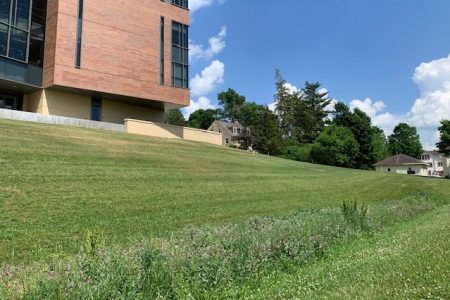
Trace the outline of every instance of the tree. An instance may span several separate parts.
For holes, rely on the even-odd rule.
[[[356,158],[355,168],[368,169],[377,161],[374,156],[373,141],[372,142],[373,134],[373,130],[370,117],[361,110],[357,108],[352,112],[346,104],[340,102],[335,105],[335,108],[333,124],[348,128],[353,134],[359,146],[359,152]]]
[[[355,167],[355,161],[359,153],[358,144],[351,130],[340,126],[332,125],[325,128],[323,132],[319,136],[316,141],[312,146],[311,153],[311,159],[316,163],[334,166],[345,167]]]
[[[186,125],[186,121],[183,115],[179,109],[172,109],[174,110],[170,110],[166,115],[165,119],[165,123],[168,124],[178,126],[184,126]]]
[[[218,96],[219,104],[223,107],[222,111],[223,115],[223,117],[232,121],[233,121],[237,120],[239,111],[241,106],[245,103],[246,99],[245,97],[239,94],[234,90],[230,88],[227,91],[219,93]]]
[[[422,153],[422,147],[419,135],[415,127],[412,127],[405,123],[399,123],[395,128],[392,134],[388,137],[389,143],[389,149],[392,154],[404,154],[412,157],[419,158]]]
[[[297,107],[300,102],[301,94],[298,92],[293,92],[289,90],[286,86],[286,82],[283,78],[279,70],[276,70],[275,84],[276,88],[276,92],[274,98],[276,105],[275,111],[279,118],[279,124],[282,135],[286,138],[293,138],[296,125],[296,111],[298,111]]]
[[[372,156],[376,162],[380,161],[390,156],[390,152],[389,152],[387,139],[383,131],[379,128],[375,126],[373,127],[372,128]]]
[[[312,143],[324,129],[325,123],[325,119],[330,112],[326,110],[326,109],[331,102],[331,100],[328,96],[328,92],[321,91],[319,82],[313,83],[306,82],[305,86],[302,90],[303,94],[300,105],[297,106],[297,124],[298,124],[300,136],[297,138],[300,143]]]
[[[219,119],[218,113],[217,109],[199,109],[191,114],[188,121],[188,126],[193,128],[204,129],[204,130],[208,129],[215,120]]]
[[[237,138],[237,141],[241,144],[241,148],[247,149],[250,147],[254,150],[264,154],[275,155],[279,153],[281,141],[281,133],[278,126],[278,117],[269,110],[267,106],[257,104],[253,102],[251,103],[245,103],[241,108],[241,124],[249,129],[240,134]]]
[[[450,156],[450,120],[443,120],[442,122],[441,120],[441,125],[438,129],[440,133],[440,141],[436,145],[440,152],[447,156]]]

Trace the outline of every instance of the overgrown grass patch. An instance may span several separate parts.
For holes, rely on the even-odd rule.
[[[262,288],[259,283],[275,271],[294,273],[301,268],[327,257],[331,248],[372,235],[387,226],[410,220],[437,207],[441,207],[447,200],[428,194],[414,194],[401,199],[376,205],[370,205],[364,215],[363,227],[360,222],[353,222],[352,212],[360,221],[361,204],[356,204],[349,214],[340,208],[310,209],[302,209],[294,214],[275,217],[270,216],[253,218],[243,223],[184,229],[166,238],[153,238],[125,249],[105,245],[99,236],[90,233],[81,246],[82,251],[70,259],[56,260],[51,264],[43,264],[21,269],[3,269],[3,274],[9,274],[0,279],[0,284],[9,297],[17,296],[29,299],[87,299],[173,299],[240,298],[246,295],[240,293],[239,287],[246,286],[243,292],[251,290],[256,291]]]

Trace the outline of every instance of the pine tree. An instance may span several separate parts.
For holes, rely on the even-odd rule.
[[[275,83],[276,88],[276,92],[274,98],[276,105],[275,112],[279,119],[279,125],[282,135],[286,138],[293,138],[295,130],[296,124],[296,112],[297,108],[300,98],[300,93],[290,91],[286,86],[286,82],[283,78],[279,70],[276,70]]]

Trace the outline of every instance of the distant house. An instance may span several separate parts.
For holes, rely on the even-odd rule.
[[[444,160],[443,172],[443,176],[448,177],[450,177],[450,158],[445,157]]]
[[[399,154],[394,156],[393,156],[374,164],[377,172],[386,173],[403,174],[424,176],[428,176],[428,164],[422,161],[403,154]]]
[[[443,176],[448,177],[450,178],[450,157],[444,157],[443,160]],[[450,150],[450,147],[448,147],[447,150]]]
[[[443,176],[444,171],[443,164],[443,155],[441,154],[436,151],[424,151],[424,152],[421,156],[421,161],[422,161],[427,164],[428,170],[428,175],[431,176]]]
[[[230,146],[232,145],[239,146],[239,143],[236,142],[236,138],[247,130],[248,132],[248,129],[247,129],[241,125],[238,121],[231,122],[220,120],[215,120],[208,129],[208,131],[212,131],[220,133],[222,133],[223,139],[223,145],[226,146]]]

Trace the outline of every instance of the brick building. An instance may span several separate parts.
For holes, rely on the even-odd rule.
[[[0,108],[116,123],[123,123],[124,118],[131,118],[159,122],[163,121],[165,111],[189,105],[188,73],[188,45],[189,13],[186,0],[47,0],[0,0]]]

